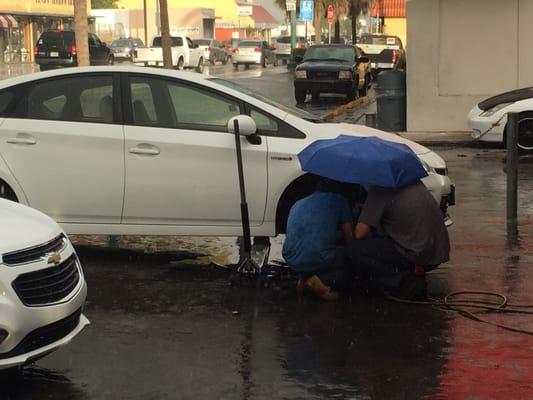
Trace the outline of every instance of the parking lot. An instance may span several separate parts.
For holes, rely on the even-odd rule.
[[[1,387],[5,399],[191,399],[195,398],[244,399],[283,398],[287,399],[358,398],[465,398],[465,386],[476,398],[527,398],[532,389],[531,337],[488,326],[428,307],[399,304],[358,292],[337,304],[325,304],[314,301],[299,302],[295,294],[293,281],[283,281],[265,289],[258,289],[253,283],[231,288],[228,284],[228,271],[208,264],[211,256],[217,262],[236,262],[238,249],[234,238],[122,237],[111,243],[107,237],[80,237],[73,237],[83,264],[89,289],[86,313],[92,324],[68,346],[17,373],[1,375]],[[455,223],[451,228],[452,260],[429,275],[430,295],[437,297],[459,289],[488,290],[512,295],[512,303],[533,303],[533,298],[527,284],[533,275],[531,246],[532,226],[529,218],[521,218],[517,227],[508,227],[504,217],[505,177],[502,167],[503,151],[497,149],[439,148],[438,152],[445,158],[458,191],[458,204],[450,211]],[[520,209],[525,214],[531,212],[531,166],[525,163],[520,176]],[[501,322],[527,328],[526,320],[519,316],[494,318]],[[274,239],[272,259],[279,259],[281,238]],[[457,386],[466,374],[471,381]]]

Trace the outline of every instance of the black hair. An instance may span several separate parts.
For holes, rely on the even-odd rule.
[[[322,178],[318,183],[316,187],[315,191],[320,192],[328,192],[340,194],[344,197],[351,203],[355,200],[354,195],[355,189],[360,185],[345,183],[338,181],[326,178]]]

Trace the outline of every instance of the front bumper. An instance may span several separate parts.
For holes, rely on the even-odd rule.
[[[49,66],[53,65],[60,66],[76,66],[77,64],[77,60],[73,58],[37,58],[35,62],[39,65],[45,65]]]
[[[60,268],[62,264],[58,266],[51,265],[45,258],[25,264],[17,265],[10,265],[0,264],[2,275],[0,281],[0,329],[7,331],[8,335],[4,341],[0,343],[0,369],[21,365],[43,356],[67,343],[81,331],[89,322],[81,313],[86,299],[87,287],[81,267],[77,264],[79,279],[76,285],[62,298],[49,304],[39,305],[25,305],[15,290],[14,283],[21,275],[40,272],[52,268]],[[67,239],[66,246],[59,252],[62,260],[67,260],[76,255],[71,244]],[[69,326],[62,325],[58,328],[58,324],[69,319]]]
[[[353,81],[349,80],[324,80],[302,79],[294,79],[294,85],[296,90],[303,90],[311,92],[332,93],[342,93],[353,92],[355,89],[355,85]]]

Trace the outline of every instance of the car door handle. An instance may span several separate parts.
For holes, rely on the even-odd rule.
[[[158,155],[160,154],[160,150],[158,148],[154,147],[134,147],[129,149],[129,152],[133,154],[146,155]]]
[[[35,139],[34,138],[20,137],[16,137],[14,138],[9,138],[7,139],[7,143],[13,144],[32,145],[33,145],[37,143]]]

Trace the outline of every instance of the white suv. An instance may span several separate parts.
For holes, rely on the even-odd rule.
[[[30,363],[66,344],[80,332],[89,322],[82,312],[86,296],[87,288],[78,258],[70,242],[64,233],[54,221],[40,212],[8,200],[0,199],[0,370]]]

